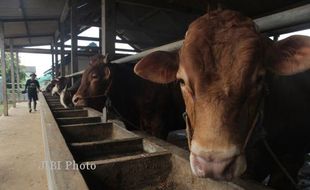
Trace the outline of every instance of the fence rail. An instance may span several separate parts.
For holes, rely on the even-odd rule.
[[[280,12],[276,13],[270,15],[255,19],[254,21],[258,26],[259,27],[261,32],[271,32],[275,30],[282,29],[287,27],[301,25],[299,24],[305,23],[309,23],[310,21],[310,4],[306,4],[306,5],[301,6]],[[161,46],[132,55],[112,61],[112,63],[124,63],[137,60],[142,58],[148,54],[152,52],[160,50],[165,51],[174,51],[178,49],[182,46],[183,40],[182,40],[175,42]],[[78,72],[67,75],[66,76],[70,77],[74,76],[81,75],[83,74],[84,70]],[[295,15],[293,16],[287,16],[289,15]]]
[[[27,101],[28,99],[28,98],[27,94],[22,94],[21,91],[25,89],[25,85],[24,84],[20,84],[20,91],[18,91],[17,86],[17,84],[15,84],[15,93],[16,101],[20,100],[21,101]],[[7,93],[8,101],[11,102],[13,101],[12,97],[13,91],[12,93],[12,88],[8,88],[7,86]],[[0,101],[1,105],[3,101],[2,93],[2,89],[0,89]],[[7,85],[11,85],[11,83],[7,83]]]

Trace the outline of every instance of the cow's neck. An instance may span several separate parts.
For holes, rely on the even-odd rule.
[[[133,71],[133,65],[123,64],[114,64],[110,65],[112,81],[111,86],[109,91],[108,96],[111,101],[111,107],[114,108],[110,111],[117,112],[124,118],[135,124],[136,124],[137,119],[134,119],[135,115],[139,115],[136,112],[137,103],[136,99],[139,98],[134,95],[137,91],[139,84],[136,76]]]

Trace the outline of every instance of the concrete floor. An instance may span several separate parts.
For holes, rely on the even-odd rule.
[[[45,169],[42,169],[41,165],[44,160],[44,154],[40,113],[40,106],[38,103],[38,112],[28,113],[27,102],[22,103],[18,103],[16,108],[10,108],[8,117],[0,116],[0,189],[7,190],[43,190],[47,189],[47,182]]]

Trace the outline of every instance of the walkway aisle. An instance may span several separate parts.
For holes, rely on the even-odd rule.
[[[0,190],[47,190],[47,183],[45,170],[40,168],[41,163],[44,159],[44,154],[40,115],[40,107],[38,103],[38,111],[33,113],[28,113],[27,102],[18,103],[16,108],[11,108],[9,111],[9,116],[7,117],[0,116]]]

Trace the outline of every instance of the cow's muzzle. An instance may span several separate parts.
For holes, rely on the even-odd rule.
[[[230,151],[216,152],[211,151],[207,153],[196,153],[191,150],[190,159],[190,163],[193,174],[199,177],[206,177],[211,178],[217,180],[224,180],[229,181],[239,176],[245,171],[246,167],[246,163],[244,155],[238,154],[234,151]],[[192,147],[196,145],[192,145]]]
[[[73,104],[76,106],[86,106],[86,102],[82,97],[78,95],[74,95],[72,99]]]

